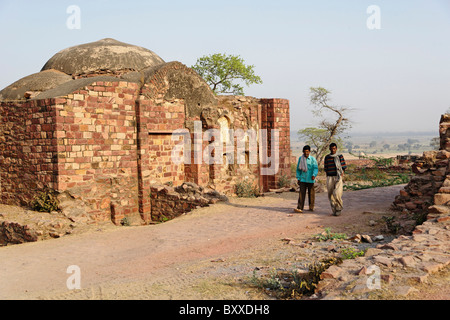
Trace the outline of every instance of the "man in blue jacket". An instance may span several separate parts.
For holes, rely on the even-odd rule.
[[[306,191],[308,191],[309,210],[314,212],[315,196],[315,187],[314,189],[315,180],[318,174],[318,164],[316,159],[310,155],[311,150],[309,145],[303,148],[303,155],[299,159],[296,172],[296,175],[300,189],[297,209],[293,210],[298,213],[302,213],[304,208],[305,201],[306,195]]]

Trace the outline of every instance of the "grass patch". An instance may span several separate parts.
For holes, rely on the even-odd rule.
[[[366,251],[362,250],[358,251],[358,250],[352,247],[348,247],[341,250],[340,255],[341,253],[341,258],[344,260],[350,259],[354,259],[358,257],[364,256],[365,252]]]
[[[410,180],[410,172],[400,172],[393,170],[383,170],[377,167],[363,168],[358,168],[355,166],[350,165],[347,171],[346,169],[344,190],[359,190],[373,188],[383,187],[402,184],[407,184]]]
[[[324,241],[333,240],[338,239],[336,240],[342,239],[344,240],[348,238],[349,237],[345,234],[341,233],[333,233],[331,232],[331,228],[325,228],[325,231],[320,234],[315,235],[315,239],[316,239],[319,241]]]

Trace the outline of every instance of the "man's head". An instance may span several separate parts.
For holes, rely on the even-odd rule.
[[[306,145],[305,147],[304,145],[303,151],[303,155],[304,153],[305,157],[309,157],[311,149],[310,146]]]
[[[331,154],[335,154],[337,151],[337,147],[336,143],[331,143],[329,147]]]

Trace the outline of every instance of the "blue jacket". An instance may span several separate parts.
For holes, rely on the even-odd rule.
[[[315,181],[316,180],[312,180],[312,176],[317,177],[318,173],[319,170],[317,161],[314,157],[310,155],[307,159],[307,165],[308,171],[306,172],[301,171],[299,168],[300,163],[301,159],[303,156],[299,158],[297,165],[296,175],[297,179],[301,182],[310,183],[314,183]]]

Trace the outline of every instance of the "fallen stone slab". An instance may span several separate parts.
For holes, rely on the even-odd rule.
[[[412,268],[416,266],[418,264],[413,256],[404,256],[398,259],[398,261],[405,267]]]
[[[331,266],[321,274],[321,279],[338,279],[339,275],[342,273],[342,269],[341,268],[334,265],[332,266]]]
[[[374,256],[373,258],[376,264],[377,263],[378,263],[388,267],[391,267],[393,264],[394,260],[393,258],[389,258],[384,256],[376,255],[378,256]]]
[[[429,207],[428,210],[429,213],[446,214],[450,214],[450,207],[445,205],[436,205]]]
[[[424,274],[420,275],[415,275],[407,277],[409,278],[409,279],[418,283],[426,283],[428,279],[429,275],[430,274]]]
[[[445,264],[434,262],[424,262],[419,268],[429,274],[437,273],[445,267]]]
[[[404,296],[405,297],[414,292],[418,292],[419,291],[415,288],[411,286],[401,286],[396,288],[396,294],[400,296]]]

